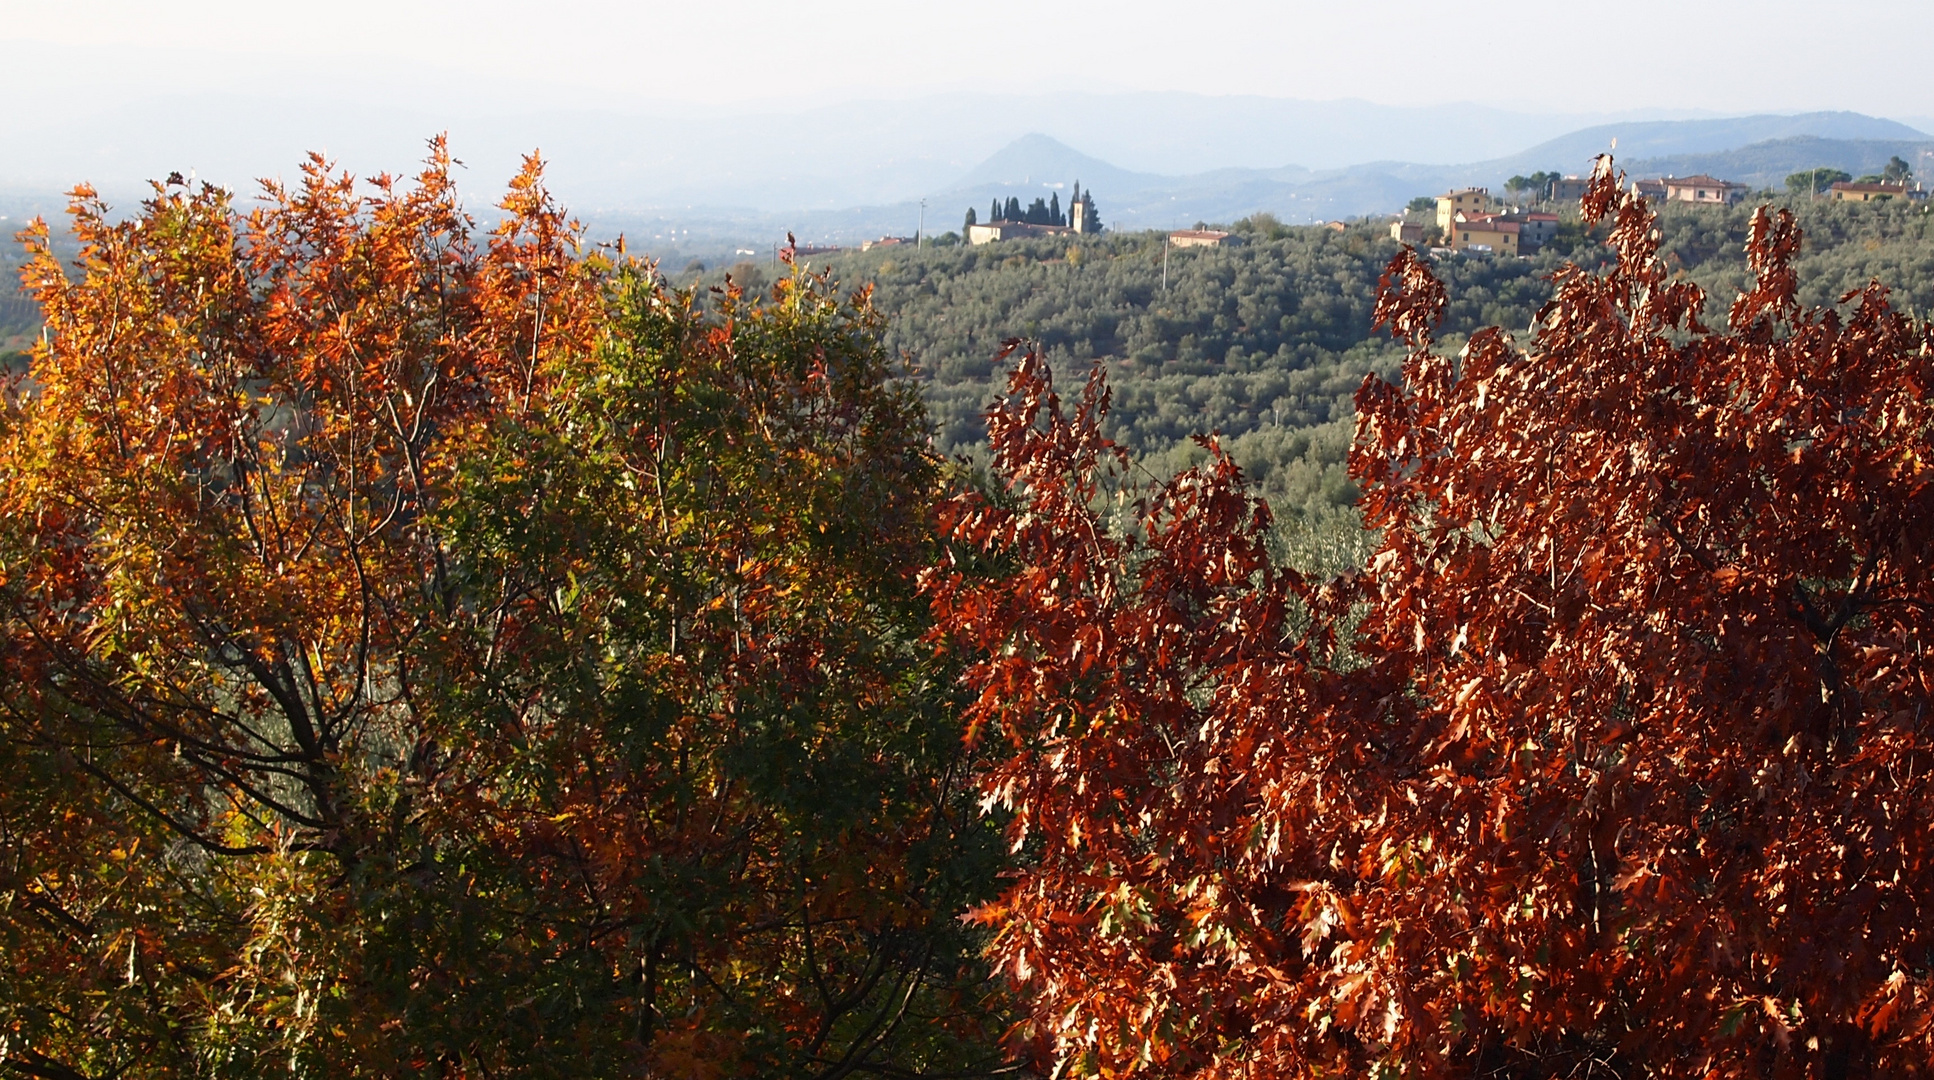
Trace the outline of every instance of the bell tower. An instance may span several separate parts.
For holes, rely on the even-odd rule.
[[[1074,182],[1072,194],[1067,213],[1069,226],[1077,233],[1085,233],[1096,231],[1095,227],[1098,223],[1098,216],[1094,210],[1091,195],[1082,193],[1078,180]]]

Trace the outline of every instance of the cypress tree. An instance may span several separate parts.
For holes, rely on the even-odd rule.
[[[1051,197],[1049,208],[1050,219],[1048,225],[1063,226],[1067,224],[1066,220],[1062,215],[1057,191]]]
[[[997,198],[991,205],[989,217],[989,222],[994,222],[1003,220],[1003,216],[1001,212],[1001,204]]]
[[[970,206],[966,211],[962,231],[962,239],[970,239],[970,230],[977,222],[976,209]]]
[[[1015,196],[1010,196],[1007,201],[1005,209],[1005,219],[1018,222],[1025,220],[1020,200]]]

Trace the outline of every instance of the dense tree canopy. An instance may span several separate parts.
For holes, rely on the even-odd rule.
[[[1786,186],[1790,193],[1816,196],[1828,192],[1832,184],[1852,180],[1851,174],[1839,169],[1827,167],[1819,167],[1787,175],[1785,182]]]
[[[26,276],[46,315],[46,335],[0,419],[0,905],[0,1069],[27,1076],[765,1075],[978,1074],[997,1067],[1000,1014],[958,911],[987,894],[998,840],[968,801],[949,671],[919,643],[927,621],[911,572],[930,557],[935,469],[917,396],[893,378],[876,311],[803,274],[780,281],[767,302],[727,292],[708,315],[634,261],[585,251],[528,166],[486,236],[460,211],[441,146],[414,184],[382,176],[366,191],[313,160],[299,185],[240,215],[221,190],[170,183],[119,224],[84,190],[73,207],[81,254],[72,275],[50,255],[43,225]]]
[[[887,343],[917,363],[942,453],[980,452],[986,441],[980,411],[1001,390],[1004,375],[989,362],[1005,337],[1022,336],[1037,343],[1050,365],[1065,377],[1100,359],[1108,363],[1114,398],[1104,429],[1158,473],[1204,460],[1191,436],[1213,430],[1282,518],[1320,520],[1352,504],[1357,493],[1344,464],[1354,413],[1353,392],[1365,373],[1394,377],[1402,352],[1370,329],[1378,277],[1398,247],[1381,223],[1356,224],[1340,234],[1324,228],[1286,227],[1262,215],[1229,225],[1249,241],[1240,248],[1171,251],[1165,291],[1160,234],[1111,233],[1093,237],[1012,241],[972,248],[912,252],[896,249],[837,258],[828,265],[848,284],[873,283],[877,305],[888,315]],[[1898,306],[1934,309],[1934,218],[1918,206],[1795,201],[1791,205],[1808,238],[1793,260],[1803,303],[1829,306],[1877,276],[1893,287]],[[1453,346],[1487,325],[1521,331],[1553,293],[1550,276],[1570,260],[1594,268],[1611,259],[1603,225],[1588,233],[1571,206],[1554,242],[1529,259],[1434,256],[1432,266],[1449,294],[1441,336]],[[1728,297],[1751,281],[1744,254],[1753,208],[1680,205],[1658,206],[1662,257],[1672,274]],[[762,271],[746,263],[734,275],[759,279]]]
[[[1425,256],[1363,223],[1338,232],[1243,220],[1243,247],[1176,252],[1146,233],[854,256],[819,275],[746,266],[680,290],[621,248],[589,248],[528,163],[487,230],[461,211],[441,143],[419,176],[357,184],[319,160],[245,213],[221,190],[171,181],[124,221],[82,189],[68,240],[36,226],[23,276],[39,317],[15,322],[0,423],[0,1073],[36,1078],[230,1076],[997,1076],[1925,1076],[1934,1057],[1934,804],[1928,796],[1934,449],[1934,220],[1920,206],[1648,207],[1604,162],[1578,219],[1532,260]],[[1326,546],[1290,548],[1277,516],[1325,521]],[[1080,400],[1062,402],[1054,379],[1086,368]],[[943,467],[942,454],[979,451],[986,473]]]
[[[1934,735],[1926,722],[1934,678],[1922,646],[1934,605],[1926,553],[1934,543],[1934,327],[1899,312],[1875,283],[1836,310],[1805,307],[1792,261],[1802,242],[1791,214],[1760,211],[1750,220],[1750,285],[1711,328],[1704,293],[1662,258],[1656,217],[1605,161],[1586,202],[1617,258],[1602,270],[1564,268],[1524,339],[1486,329],[1452,358],[1432,349],[1448,298],[1432,268],[1408,250],[1391,259],[1377,315],[1410,345],[1401,383],[1364,381],[1350,465],[1380,547],[1363,571],[1323,580],[1279,565],[1265,544],[1270,517],[1225,453],[1151,491],[1123,479],[1124,452],[1104,435],[1100,372],[1072,407],[1056,397],[1040,355],[1025,353],[988,425],[1003,500],[963,493],[945,519],[958,547],[992,563],[942,562],[926,579],[945,640],[970,652],[971,730],[1006,755],[982,779],[1026,864],[1000,900],[983,908],[1002,970],[1030,992],[1034,1045],[1068,1075],[1111,1076],[1917,1076],[1934,1060],[1934,952],[1925,903],[1934,890]]]

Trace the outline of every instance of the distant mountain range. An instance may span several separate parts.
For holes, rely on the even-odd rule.
[[[1032,196],[1077,180],[1098,197],[1104,221],[1126,228],[1181,226],[1197,221],[1226,222],[1263,209],[1294,223],[1396,211],[1415,196],[1466,184],[1499,188],[1507,177],[1542,171],[1585,174],[1598,154],[1613,150],[1622,168],[1635,177],[1708,173],[1761,187],[1779,187],[1789,173],[1818,166],[1841,168],[1856,175],[1879,171],[1892,155],[1907,159],[1919,174],[1934,179],[1934,137],[1896,121],[1842,112],[1781,116],[1630,122],[1600,125],[1569,133],[1508,156],[1458,165],[1380,161],[1321,171],[1293,165],[1274,169],[1224,168],[1182,176],[1123,169],[1039,133],[1020,138],[962,174],[956,185],[928,202],[980,207],[1009,195]],[[944,216],[932,228],[946,227]]]
[[[1846,112],[1720,118],[1688,114],[1542,115],[1466,104],[1421,107],[1173,93],[1020,95],[962,94],[806,108],[609,106],[598,110],[512,112],[499,102],[467,112],[434,112],[409,102],[348,104],[291,96],[246,96],[156,95],[49,120],[30,113],[0,115],[0,139],[15,151],[0,161],[0,192],[36,197],[86,178],[121,203],[140,194],[144,178],[191,171],[248,195],[258,175],[294,176],[306,150],[319,149],[355,173],[404,172],[421,156],[424,137],[446,130],[480,208],[515,170],[519,154],[541,147],[553,189],[605,234],[623,229],[643,246],[679,258],[765,250],[789,229],[805,240],[843,242],[916,231],[924,198],[928,232],[957,228],[964,209],[1014,194],[1030,199],[1078,179],[1096,194],[1105,223],[1130,229],[1228,220],[1266,209],[1293,223],[1392,211],[1414,196],[1458,184],[1497,185],[1513,173],[1581,172],[1616,139],[1620,164],[1633,172],[1709,173],[1776,186],[1786,173],[1820,164],[1866,173],[1898,154],[1934,178],[1934,137],[1909,124]]]
[[[455,152],[481,180],[499,184],[515,171],[521,153],[542,149],[558,189],[575,205],[620,210],[697,205],[779,211],[889,203],[947,189],[975,164],[1029,131],[1042,133],[1132,171],[1167,174],[1220,168],[1341,167],[1379,158],[1441,164],[1494,158],[1589,125],[1628,120],[1684,119],[1694,113],[1653,110],[1632,114],[1546,114],[1461,103],[1423,107],[1180,93],[959,93],[803,107],[788,103],[700,106],[605,99],[572,110],[551,101],[520,109],[498,94],[462,106],[439,105],[415,87],[329,99],[327,87],[271,83],[228,94],[158,87],[136,99],[79,101],[58,112],[0,111],[0,143],[13,151],[0,161],[0,188],[66,188],[83,178],[105,191],[135,189],[147,179],[190,170],[240,190],[262,175],[294,175],[306,150],[322,150],[355,172],[402,171],[419,158],[423,139],[447,130]]]
[[[1656,157],[1633,163],[1631,169],[1655,176],[1686,176],[1704,173],[1764,187],[1782,189],[1786,175],[1821,166],[1837,168],[1856,176],[1881,173],[1893,156],[1908,161],[1917,176],[1934,187],[1934,140],[1926,137],[1907,140],[1875,139],[1858,140],[1826,139],[1809,136],[1796,136],[1757,143],[1734,150],[1712,153],[1687,153]]]
[[[1732,118],[1603,124],[1572,132],[1488,164],[1515,171],[1549,169],[1552,161],[1564,162],[1568,172],[1614,146],[1619,157],[1636,161],[1679,155],[1718,152],[1770,141],[1809,137],[1844,141],[1901,140],[1934,141],[1934,136],[1900,122],[1849,112],[1825,112],[1793,115],[1763,115]]]

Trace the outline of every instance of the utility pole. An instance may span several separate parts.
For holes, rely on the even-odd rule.
[[[1165,293],[1167,289],[1168,263],[1169,248],[1173,245],[1166,237],[1164,240],[1164,252],[1162,272],[1162,288]]]
[[[916,234],[916,251],[923,247],[924,239],[924,212],[927,202],[924,198],[920,202],[920,208],[919,223]]]

